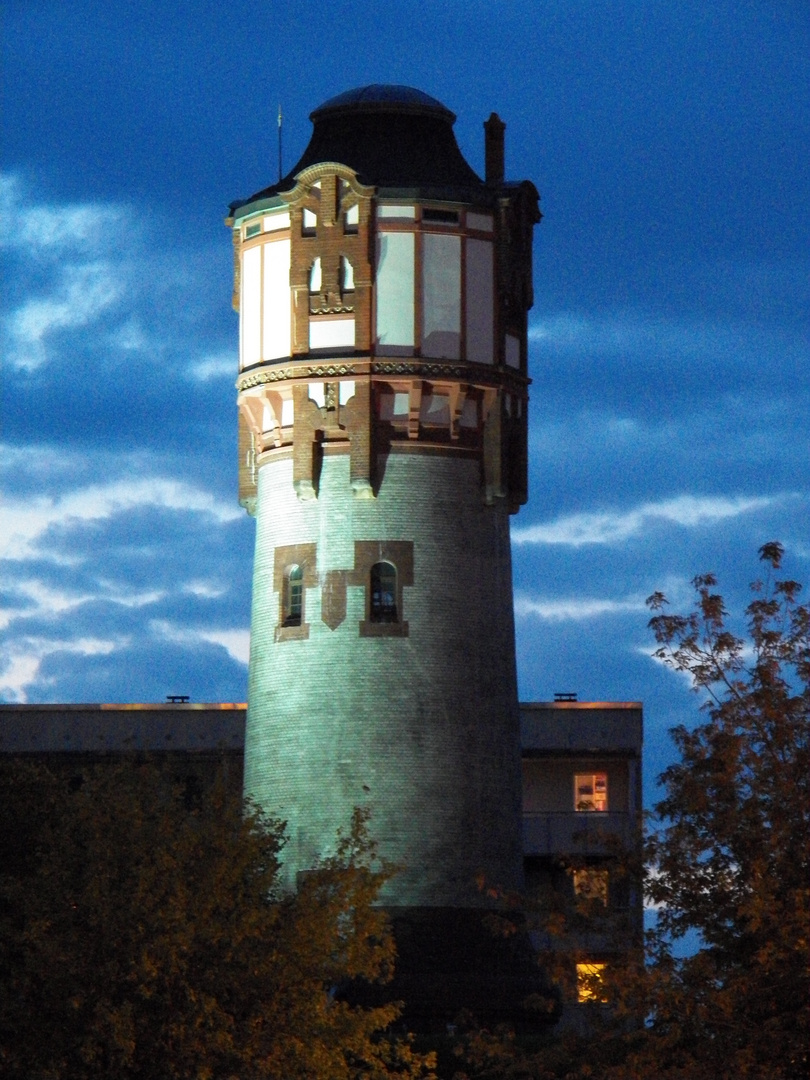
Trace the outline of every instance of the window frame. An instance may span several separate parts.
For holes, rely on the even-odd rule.
[[[574,774],[573,783],[574,811],[578,813],[607,813],[609,809],[609,791],[607,770],[598,770]],[[582,791],[589,779],[591,792],[583,798]],[[600,788],[598,781],[602,781],[601,790],[605,793],[598,797],[597,792]]]

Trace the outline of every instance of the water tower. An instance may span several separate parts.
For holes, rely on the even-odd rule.
[[[522,884],[520,756],[509,520],[527,497],[527,313],[532,304],[531,235],[540,215],[534,185],[504,180],[504,125],[494,113],[485,124],[485,179],[468,166],[454,138],[454,114],[432,97],[406,86],[368,86],[331,99],[312,112],[312,140],[288,176],[230,207],[235,272],[234,305],[239,313],[239,496],[256,521],[245,769],[245,793],[289,823],[283,870],[289,888],[332,846],[355,806],[367,806],[382,855],[401,868],[382,898],[392,911],[461,915],[487,905],[476,885],[477,877],[514,889]]]

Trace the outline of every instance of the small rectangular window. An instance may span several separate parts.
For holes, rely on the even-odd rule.
[[[609,873],[607,869],[594,867],[586,867],[572,871],[575,897],[583,901],[600,903],[607,908],[608,902],[608,893]]]
[[[429,208],[425,207],[422,213],[422,220],[426,222],[450,225],[458,225],[459,221],[459,212],[435,208]]]
[[[411,205],[384,205],[377,205],[377,218],[381,220],[384,219],[402,219],[413,220],[416,216],[416,208]]]
[[[606,812],[608,808],[608,796],[607,775],[604,771],[596,773],[580,774],[575,775],[575,810],[579,812]]]
[[[606,966],[604,963],[585,962],[576,964],[577,980],[577,998],[579,1003],[598,1002],[605,1002],[604,989],[602,985]]]
[[[262,232],[262,226],[261,222],[255,222],[245,226],[245,238],[248,239],[254,237]]]

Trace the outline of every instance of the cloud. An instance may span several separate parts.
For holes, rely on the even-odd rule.
[[[49,529],[55,526],[102,520],[133,509],[148,507],[180,508],[184,513],[195,512],[209,514],[221,523],[240,518],[243,513],[239,507],[219,500],[209,492],[180,480],[155,476],[137,480],[118,480],[106,485],[90,485],[73,491],[63,497],[41,496],[37,498],[8,500],[3,507],[2,516],[6,558],[19,559],[45,554],[55,562],[66,561],[66,556],[57,549],[41,550],[40,542]]]
[[[122,296],[123,284],[117,281],[110,265],[102,261],[83,265],[63,267],[51,287],[51,296],[27,300],[7,318],[6,325],[10,339],[8,357],[13,367],[31,371],[43,364],[48,358],[46,339],[57,330],[80,328],[97,321]]]
[[[685,495],[658,502],[648,502],[625,511],[609,511],[568,515],[550,523],[512,528],[512,540],[514,544],[563,545],[575,547],[592,544],[615,544],[637,535],[657,523],[664,522],[687,528],[710,524],[767,508],[779,500],[774,497],[751,497],[695,496]]]
[[[0,248],[25,251],[27,257],[41,260],[61,258],[66,250],[93,252],[104,244],[109,231],[120,225],[125,212],[121,207],[111,204],[95,204],[87,203],[59,204],[31,203],[18,176],[0,173]]]
[[[596,618],[629,612],[645,611],[644,599],[633,597],[622,600],[611,600],[577,597],[563,598],[551,600],[541,600],[518,593],[515,598],[515,618],[535,618],[549,622],[592,620]]]
[[[682,355],[696,355],[737,350],[745,335],[742,327],[687,318],[673,318],[650,312],[628,310],[602,313],[563,312],[531,320],[528,339],[564,350],[584,351],[605,356],[620,356],[666,352]]]
[[[106,203],[58,203],[43,201],[14,175],[0,174],[0,243],[7,283],[6,313],[2,321],[5,360],[16,371],[34,372],[48,364],[60,364],[73,373],[86,361],[95,369],[104,363],[107,382],[121,366],[131,382],[135,372],[132,366],[136,359],[144,372],[160,365],[164,377],[189,375],[201,382],[237,374],[236,351],[223,348],[235,336],[223,290],[220,306],[212,303],[212,290],[222,285],[214,269],[221,245],[201,244],[198,236],[186,239],[173,229],[174,245],[169,252],[161,239],[160,222],[146,217],[138,207]],[[222,265],[226,266],[227,252],[222,248]]]
[[[189,369],[189,373],[198,381],[206,382],[212,379],[224,378],[235,382],[238,369],[238,361],[236,351],[228,353],[206,357],[192,364]]]
[[[183,645],[193,645],[205,642],[222,646],[234,660],[247,666],[249,658],[250,629],[210,629],[202,630],[179,626],[167,620],[151,620],[150,627],[154,633],[173,643]]]
[[[86,656],[108,655],[123,643],[111,640],[87,637],[70,640],[59,640],[23,636],[6,645],[5,665],[0,672],[0,698],[6,701],[27,702],[25,687],[37,682],[43,658],[60,651]]]

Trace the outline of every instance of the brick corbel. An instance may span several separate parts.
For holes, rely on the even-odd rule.
[[[373,434],[371,381],[367,378],[355,381],[355,394],[345,405],[340,407],[340,419],[347,432],[350,442],[350,481],[354,497],[362,499],[374,499],[372,467]]]
[[[315,434],[323,425],[322,411],[309,397],[308,384],[304,382],[293,384],[294,421],[293,428],[293,485],[299,499],[305,501],[317,498],[316,481],[315,458],[317,446]]]

